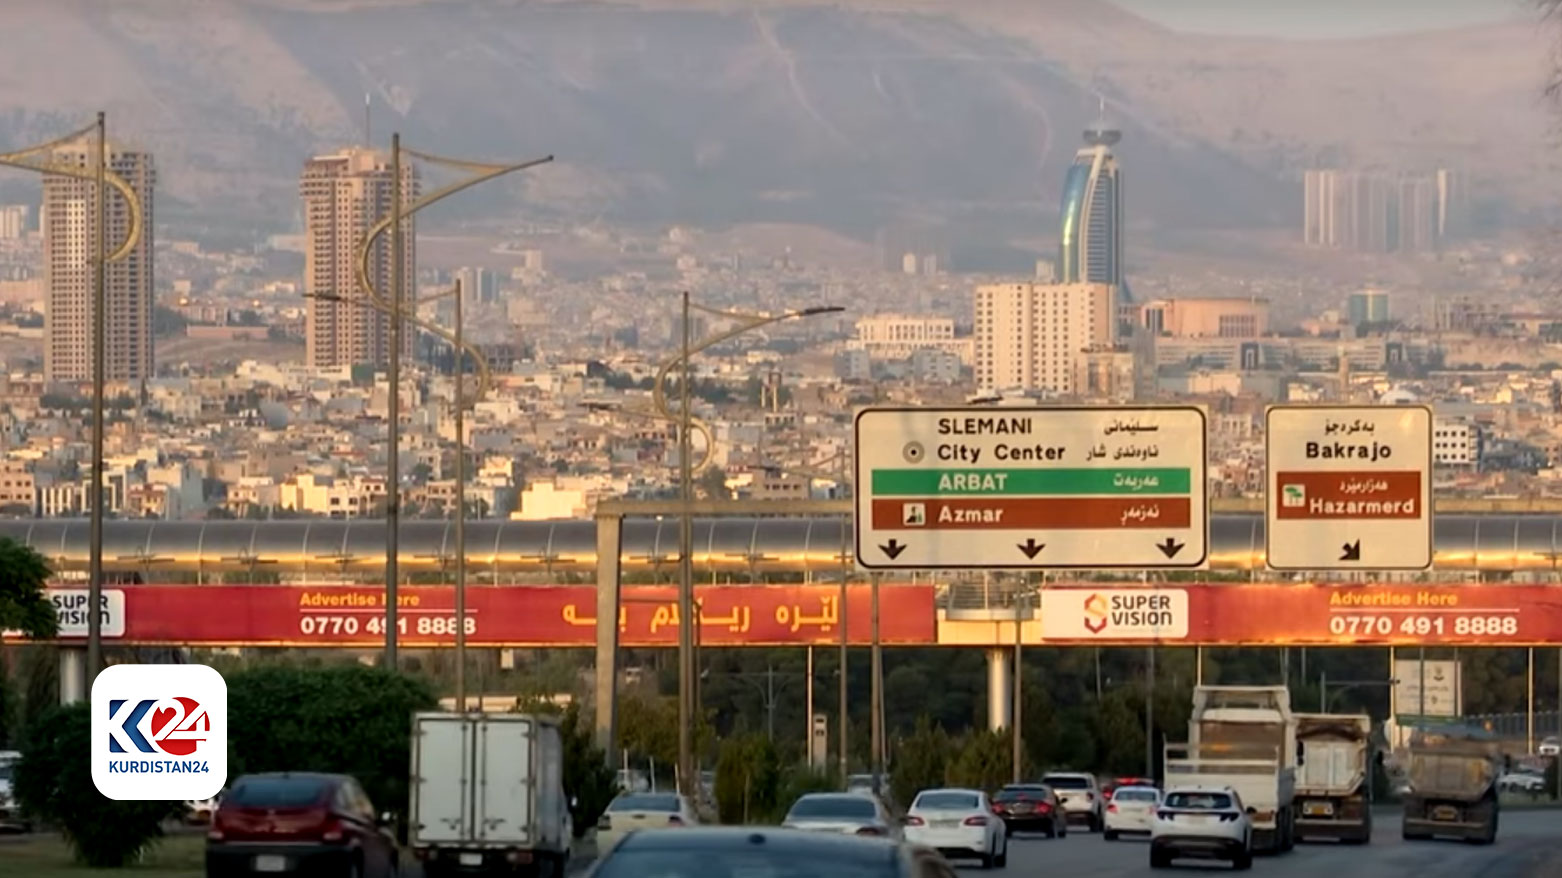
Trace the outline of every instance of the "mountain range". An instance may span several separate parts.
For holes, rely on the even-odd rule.
[[[1039,245],[1050,235],[1064,169],[1100,109],[1125,135],[1119,148],[1132,226],[1142,230],[1275,227],[1297,221],[1301,170],[1324,164],[1419,172],[1444,165],[1465,171],[1479,196],[1516,217],[1552,202],[1552,112],[1543,99],[1551,33],[1525,22],[1357,40],[1290,40],[1202,36],[1170,31],[1100,0],[647,0],[114,0],[10,0],[0,59],[0,146],[42,141],[107,111],[113,135],[155,152],[159,168],[159,218],[177,223],[284,229],[297,222],[297,176],[305,157],[365,139],[365,94],[371,105],[369,138],[381,143],[396,129],[409,147],[441,155],[493,159],[555,154],[558,161],[499,187],[467,194],[444,217],[564,218],[721,225],[752,221],[808,223],[863,237],[892,222],[951,225]]]

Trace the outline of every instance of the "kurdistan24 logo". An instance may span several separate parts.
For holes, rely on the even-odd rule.
[[[219,792],[227,780],[227,689],[220,673],[205,665],[115,665],[104,669],[92,683],[92,732],[91,767],[94,784],[106,798],[118,800],[203,800]]]

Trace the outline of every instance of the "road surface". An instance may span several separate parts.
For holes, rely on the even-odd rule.
[[[1385,814],[1376,821],[1373,842],[1367,846],[1344,846],[1332,843],[1300,844],[1289,854],[1256,857],[1251,875],[1266,878],[1384,878],[1398,875],[1413,878],[1555,878],[1562,875],[1562,810],[1502,813],[1497,844],[1485,847],[1443,841],[1405,842],[1400,838],[1398,814]],[[1100,835],[1072,830],[1067,838],[1056,841],[1026,836],[1013,837],[1007,869],[993,872],[994,878],[1132,878],[1215,873],[1231,870],[1227,864],[1179,860],[1172,870],[1150,870],[1148,862],[1148,843],[1142,840],[1103,841]],[[958,863],[962,874],[980,872],[979,867]]]

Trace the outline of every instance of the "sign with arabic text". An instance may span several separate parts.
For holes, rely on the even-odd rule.
[[[1432,449],[1432,411],[1426,406],[1273,406],[1267,412],[1266,554],[1269,567],[1284,570],[1416,570],[1429,568],[1433,559],[1431,493]]]
[[[115,590],[120,622],[105,628],[105,635],[124,645],[368,647],[383,643],[385,591],[375,586],[127,585]],[[843,616],[838,586],[780,585],[696,586],[700,620],[696,642],[708,646],[776,646],[839,643],[843,622],[851,645],[871,643],[871,593],[867,585],[849,586]],[[596,587],[589,586],[470,586],[467,591],[467,644],[480,647],[590,646],[596,642]],[[676,586],[625,586],[622,591],[618,622],[621,645],[634,647],[676,646],[680,622]],[[398,590],[398,643],[407,648],[453,646],[456,627],[452,586],[408,586]],[[894,645],[930,645],[936,642],[936,615],[932,585],[882,585],[880,608],[881,643]],[[62,642],[84,637],[84,626],[62,628]]]
[[[952,408],[868,408],[855,417],[856,555],[860,566],[870,569],[1067,568],[1192,569],[1206,565],[1208,537],[1206,498],[1206,419],[1203,410],[1194,406],[1068,408],[999,406]]]

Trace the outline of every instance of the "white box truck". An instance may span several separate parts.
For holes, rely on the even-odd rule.
[[[1296,825],[1298,838],[1332,838],[1350,844],[1370,843],[1372,831],[1372,773],[1375,765],[1371,718],[1363,714],[1297,714],[1297,736],[1300,747],[1296,781],[1297,815]]]
[[[427,878],[506,874],[534,875],[540,878],[561,878],[566,867],[572,836],[569,804],[563,785],[563,746],[556,718],[524,714],[418,713],[413,717],[409,843]]]
[[[1290,851],[1294,845],[1294,820],[1296,729],[1287,687],[1199,686],[1194,691],[1188,743],[1165,745],[1165,788],[1195,786],[1232,788],[1252,812],[1253,850],[1267,852]]]

